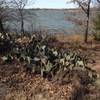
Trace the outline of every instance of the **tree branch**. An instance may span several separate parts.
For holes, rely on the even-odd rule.
[[[100,3],[100,0],[97,0],[98,3]]]
[[[84,12],[87,14],[87,10],[80,4],[82,3],[77,0],[76,1]]]

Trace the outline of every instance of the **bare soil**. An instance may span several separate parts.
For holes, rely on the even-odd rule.
[[[71,100],[72,97],[75,92],[76,88],[78,88],[77,85],[75,85],[77,82],[65,85],[61,86],[57,84],[51,82],[46,79],[43,78],[38,75],[34,75],[27,72],[25,68],[25,64],[22,64],[16,61],[11,64],[5,64],[0,58],[0,100]],[[68,41],[68,38],[67,41],[61,41],[57,44],[59,44],[59,46],[70,49],[78,51],[80,51],[82,55],[86,56],[88,59],[88,66],[92,67],[91,68],[96,70],[99,75],[100,75],[100,42],[90,42],[87,44],[86,44],[79,42],[79,43],[77,42],[73,43]],[[98,91],[95,87],[91,87],[90,90],[92,91],[90,95],[91,98],[92,96],[92,99],[91,99],[87,97],[87,99],[85,98],[84,100],[100,100],[100,94],[96,94],[98,93]],[[96,83],[100,84],[100,78],[99,81]]]

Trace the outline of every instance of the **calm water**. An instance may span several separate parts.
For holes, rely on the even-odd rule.
[[[70,11],[64,10],[30,10],[27,12],[26,10],[25,19],[26,19],[25,22],[25,31],[31,32],[39,30],[38,31],[42,30],[40,31],[46,31],[50,33],[63,33],[67,34],[74,33],[79,33],[80,30],[81,32],[83,28],[81,28],[83,27],[79,25],[74,22],[69,20],[69,18],[71,19],[75,18],[74,19],[76,18],[79,19],[80,15],[74,12],[74,13]],[[11,22],[7,22],[7,27],[11,28],[10,29],[10,31],[14,31],[19,32],[20,30],[20,23],[21,22],[17,21],[12,20]]]

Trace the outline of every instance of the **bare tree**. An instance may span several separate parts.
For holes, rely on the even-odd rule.
[[[17,16],[18,16],[21,23],[21,32],[23,35],[25,31],[24,28],[24,19],[25,21],[24,13],[25,15],[24,11],[26,10],[24,10],[27,4],[28,4],[28,0],[11,0],[11,8],[12,6],[14,10],[15,8],[18,12]]]
[[[97,0],[98,3],[100,3],[100,0]]]
[[[98,6],[97,4],[98,7],[99,12],[100,10],[100,0],[97,0]]]
[[[79,6],[84,12],[87,18],[86,21],[86,29],[85,33],[84,42],[87,43],[88,37],[89,29],[90,15],[91,3],[95,2],[93,1],[95,0],[70,0],[70,1],[78,4]],[[100,0],[97,0],[98,3],[100,3]]]
[[[4,27],[4,23],[7,21],[9,13],[8,12],[7,7],[8,9],[7,2],[6,0],[0,0],[0,32],[4,32],[5,31]]]
[[[71,2],[77,3],[79,6],[84,12],[87,18],[86,21],[86,30],[84,40],[84,41],[86,44],[88,39],[89,25],[90,13],[90,9],[92,0],[71,0]]]

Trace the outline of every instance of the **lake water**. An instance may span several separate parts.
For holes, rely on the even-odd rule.
[[[40,10],[36,9],[38,10],[28,10],[28,13],[26,10],[25,18],[26,16],[24,23],[25,21],[25,31],[29,32],[38,31],[36,30],[41,31],[45,31],[49,33],[63,33],[67,34],[74,33],[79,33],[83,31],[83,30],[82,26],[77,24],[73,21],[69,20],[70,19],[83,19],[83,15],[79,14],[79,13],[67,10],[53,10],[41,9],[43,10],[39,9]],[[10,29],[10,31],[14,31],[19,32],[20,30],[20,22],[18,21],[12,20],[12,21],[7,23],[7,27],[11,28]]]

